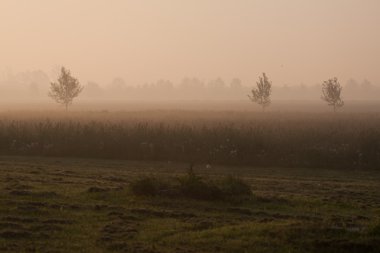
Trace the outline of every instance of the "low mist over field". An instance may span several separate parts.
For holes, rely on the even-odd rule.
[[[0,0],[0,252],[57,252],[205,253],[216,252],[283,253],[380,253],[380,0],[287,0],[64,0]]]
[[[230,80],[225,80],[219,77],[212,79],[202,79],[195,77],[185,77],[177,82],[169,80],[163,79],[142,83],[129,83],[122,78],[116,78],[106,83],[99,83],[92,81],[81,82],[85,88],[82,95],[83,99],[95,101],[100,100],[165,100],[244,100],[254,85],[256,81],[244,81],[236,77]],[[18,98],[28,101],[42,101],[46,100],[50,84],[58,78],[59,72],[54,76],[51,77],[43,71],[38,71],[11,73],[7,73],[0,79],[1,97],[8,102]],[[315,84],[295,83],[291,84],[281,83],[275,83],[273,87],[273,98],[280,100],[318,100],[320,94],[322,79],[320,82]],[[344,97],[350,100],[380,100],[380,85],[372,82],[366,79],[361,80],[351,79],[341,81],[344,89]],[[257,77],[262,73],[258,72]]]
[[[250,102],[247,96],[251,93],[251,89],[256,85],[255,81],[246,84],[240,79],[224,80],[220,78],[208,80],[202,80],[198,78],[184,78],[176,83],[172,81],[163,79],[149,83],[136,85],[128,84],[123,78],[116,78],[109,83],[103,85],[92,81],[82,84],[83,90],[79,97],[72,106],[72,110],[102,110],[117,111],[124,110],[128,111],[143,110],[245,110],[253,111],[261,109]],[[53,100],[48,97],[51,82],[57,79],[59,72],[56,77],[51,77],[42,71],[32,71],[13,74],[9,73],[0,80],[0,110],[60,110],[60,106],[55,104]],[[304,84],[292,85],[285,84],[281,85],[273,83],[271,96],[272,102],[270,110],[275,111],[296,111],[325,112],[330,110],[321,100],[321,84],[308,85]],[[347,101],[346,106],[342,109],[346,112],[380,111],[380,87],[366,79],[359,81],[352,78],[342,83],[342,97]]]

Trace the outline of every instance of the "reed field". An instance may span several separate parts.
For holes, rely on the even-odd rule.
[[[145,161],[181,162],[198,164],[273,167],[290,167],[358,169],[362,168],[377,169],[380,164],[380,113],[344,113],[268,112],[264,113],[235,111],[158,111],[114,112],[71,112],[67,113],[47,112],[35,112],[1,113],[0,118],[0,154],[6,155],[48,156],[63,157],[115,159]]]

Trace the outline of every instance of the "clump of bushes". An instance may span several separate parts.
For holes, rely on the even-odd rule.
[[[222,192],[226,195],[233,196],[248,196],[252,195],[251,187],[244,181],[242,179],[232,176],[227,176],[222,180],[221,185]]]
[[[136,195],[153,196],[160,195],[166,192],[170,189],[170,184],[160,178],[152,176],[145,176],[133,181],[130,185],[130,190]]]
[[[207,181],[202,178],[194,173],[193,170],[190,170],[187,175],[180,178],[178,178],[179,184],[178,189],[181,194],[181,196],[194,199],[208,200],[219,199],[223,198],[223,193],[219,187],[212,181]]]
[[[252,192],[250,186],[241,179],[232,176],[228,176],[218,181],[205,179],[200,176],[195,174],[192,169],[186,175],[178,178],[173,178],[170,180],[165,180],[159,177],[147,176],[138,179],[130,184],[130,189],[133,194],[141,196],[159,196],[168,197],[185,198],[201,200],[226,200],[243,197],[248,197],[252,196]]]

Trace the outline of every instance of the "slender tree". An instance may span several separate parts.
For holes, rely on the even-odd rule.
[[[265,108],[271,104],[271,100],[270,98],[271,94],[271,90],[272,84],[265,73],[263,73],[262,78],[260,75],[259,79],[260,80],[256,83],[257,87],[252,89],[252,95],[248,95],[251,101],[256,103],[262,106],[263,112]]]
[[[328,105],[333,107],[335,113],[337,108],[344,106],[344,102],[341,98],[342,87],[338,81],[337,77],[333,78],[323,82],[322,87],[322,94],[321,99],[325,101]]]
[[[58,82],[52,82],[50,87],[49,96],[55,100],[56,102],[65,106],[66,111],[68,110],[68,106],[72,104],[73,99],[78,96],[83,89],[83,86],[81,86],[78,80],[71,75],[70,71],[62,67],[61,69],[61,73],[57,81]]]

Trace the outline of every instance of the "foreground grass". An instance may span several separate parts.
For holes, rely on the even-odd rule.
[[[204,178],[219,179],[226,175],[233,174],[242,178],[251,185],[255,197],[244,199],[232,199],[228,201],[204,201],[160,196],[152,197],[136,196],[129,191],[129,184],[144,175],[168,178],[186,175],[187,164],[126,162],[122,161],[15,157],[1,157],[0,165],[0,252],[7,252],[380,252],[380,173],[376,171],[289,169],[269,169],[220,167],[206,168],[200,165],[195,167],[195,171]]]

